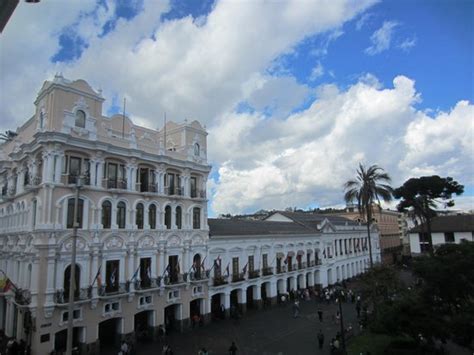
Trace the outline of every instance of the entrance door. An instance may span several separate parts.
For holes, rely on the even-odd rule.
[[[153,333],[151,328],[152,322],[152,311],[142,311],[142,312],[135,314],[134,321],[135,327],[134,327],[138,342],[149,341],[153,340]]]
[[[113,318],[99,323],[99,336],[101,351],[101,353],[103,349],[111,348],[119,344],[120,342],[119,332],[120,318]]]
[[[167,332],[176,331],[180,331],[178,322],[179,318],[178,313],[180,310],[180,305],[176,304],[175,305],[171,305],[165,308],[165,324],[166,330]]]
[[[246,300],[247,308],[249,309],[253,309],[254,307],[253,290],[253,286],[249,287],[248,286],[246,293]]]

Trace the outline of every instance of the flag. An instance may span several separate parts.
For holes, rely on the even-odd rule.
[[[228,277],[230,275],[230,271],[229,268],[230,262],[229,262],[226,268],[226,273]]]
[[[170,274],[171,270],[171,266],[172,265],[168,264],[165,270],[165,273]]]
[[[149,279],[151,279],[151,267],[149,264],[148,267],[146,271],[147,277]]]
[[[326,258],[326,251],[324,248],[323,253],[323,257]]]
[[[207,257],[207,255],[203,260],[201,264],[201,269],[204,270],[205,270],[205,261]]]
[[[180,271],[179,259],[178,259],[175,269],[176,273],[178,273],[179,275]]]
[[[138,266],[138,267],[133,275],[131,279],[131,281],[135,280],[135,277],[136,279],[140,270],[140,266]]]
[[[14,288],[14,286],[10,279],[8,278],[7,277],[5,284],[3,288],[3,292],[5,293],[7,292],[12,288]]]
[[[287,256],[284,261],[285,266],[287,263],[288,265],[288,258],[290,257]]]
[[[114,268],[110,276],[110,280],[109,280],[111,285],[115,285],[116,280],[116,276],[117,270],[118,269]]]
[[[243,273],[246,274],[247,270],[248,262],[247,263],[244,267],[243,269]]]
[[[100,272],[100,268],[96,277],[97,281],[97,285],[99,289],[100,288],[102,287],[102,281]]]

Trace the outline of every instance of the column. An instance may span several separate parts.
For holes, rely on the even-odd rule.
[[[25,169],[22,167],[17,170],[16,185],[16,193],[22,193],[24,190],[24,185]]]
[[[253,296],[253,300],[256,308],[258,309],[262,308],[262,300],[261,291],[261,287],[260,285],[256,285],[254,288]]]
[[[156,192],[157,191],[159,193],[161,192],[161,188],[160,173],[156,170],[153,171],[155,184],[157,188]]]
[[[98,270],[98,253],[97,251],[94,246],[94,248],[90,254],[91,272],[90,274],[91,278],[89,283],[92,284],[97,274]],[[96,297],[97,295],[97,288],[98,290],[97,280],[95,280],[92,290],[92,297]]]
[[[104,178],[103,174],[104,170],[104,164],[105,164],[104,160],[97,160],[96,180],[96,186],[100,187],[104,187],[102,183]]]
[[[97,186],[96,175],[97,164],[96,160],[92,159],[89,161],[90,167],[89,166],[90,178],[90,185],[93,186]]]
[[[55,264],[55,256],[50,254],[47,258],[47,283],[45,293],[45,305],[53,303],[53,299],[55,288],[54,290],[55,284],[54,286]]]
[[[62,166],[63,166],[64,153],[62,152],[60,152],[55,155],[56,159],[56,164],[54,174],[54,182],[57,183],[61,183]]]

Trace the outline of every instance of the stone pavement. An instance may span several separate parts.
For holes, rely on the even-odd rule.
[[[204,347],[213,355],[221,354],[227,355],[230,344],[234,340],[239,350],[237,354],[284,355],[329,354],[329,343],[339,330],[341,326],[333,320],[338,308],[333,301],[329,306],[324,302],[317,303],[314,299],[310,301],[300,301],[300,317],[293,318],[292,305],[280,306],[278,305],[266,310],[250,310],[238,321],[231,319],[215,321],[202,327],[198,327],[187,332],[167,335],[166,341],[172,348],[175,355],[196,355],[200,348]],[[136,345],[136,354],[142,355],[156,355],[161,354],[163,341]],[[350,323],[357,332],[358,325],[354,303],[343,303],[344,327]],[[325,338],[323,350],[319,350],[316,335],[320,328],[324,332]],[[318,304],[323,309],[324,319],[323,323],[319,322],[317,312]]]

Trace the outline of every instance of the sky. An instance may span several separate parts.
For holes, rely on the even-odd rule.
[[[465,186],[465,194],[455,200],[458,208],[474,209],[474,107],[474,2],[466,0],[389,0],[239,1],[71,0],[44,0],[37,4],[20,3],[0,37],[0,130],[15,129],[34,113],[33,101],[43,82],[60,72],[68,79],[85,79],[95,88],[104,90],[104,116],[117,112],[124,96],[127,100],[127,113],[135,123],[153,128],[161,127],[164,112],[175,122],[198,119],[208,130],[208,161],[212,166],[208,187],[209,215],[248,213],[261,209],[306,208],[343,206],[343,183],[355,175],[358,163],[380,165],[392,178],[392,186],[397,187],[410,177],[429,175],[451,176]]]

